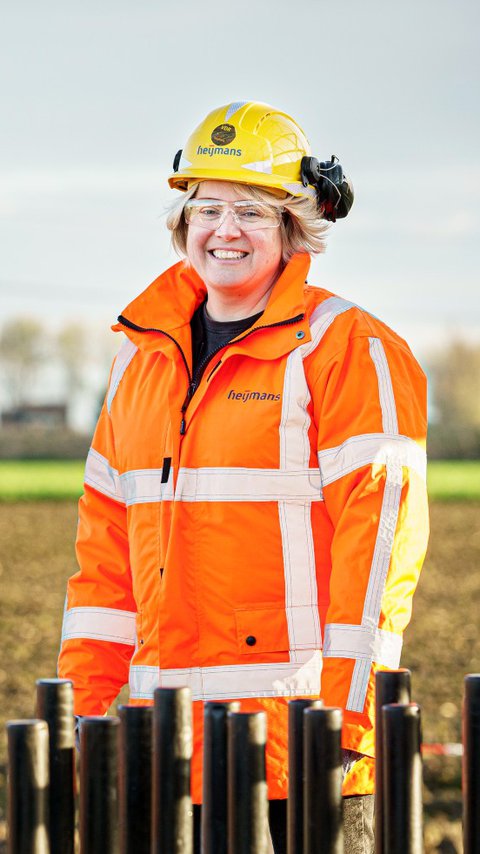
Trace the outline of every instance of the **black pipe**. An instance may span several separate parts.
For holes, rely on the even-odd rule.
[[[304,772],[305,776],[304,803],[304,854],[343,854],[342,793],[343,772],[341,748],[342,710],[338,708],[327,708],[312,708],[304,710]]]
[[[265,752],[267,724],[265,712],[229,714],[227,722],[228,754],[228,854],[266,854],[268,843],[268,805]]]
[[[229,713],[240,711],[240,702],[221,703],[215,702],[206,702],[204,708],[203,769],[203,791],[201,817],[201,840],[202,854],[227,854],[227,835],[228,813],[227,788],[227,718]]]
[[[153,779],[152,854],[193,854],[193,813],[190,788],[190,780],[192,748],[192,714],[191,693],[189,688],[159,688],[154,691],[153,734]]]
[[[383,818],[383,792],[384,788],[383,775],[382,746],[382,721],[381,710],[383,705],[399,703],[404,704],[411,702],[411,672],[404,667],[394,670],[377,671],[375,677],[375,814],[375,846],[376,854],[387,854],[384,845]]]
[[[463,799],[463,828],[464,854],[479,854],[480,850],[480,674],[470,674],[465,677],[464,686],[463,721],[463,758],[462,777]]]
[[[50,854],[48,834],[48,801],[49,785],[48,726],[45,721],[33,719],[31,720],[14,720],[7,723],[9,773],[8,778],[8,822],[9,854]]]
[[[75,742],[73,704],[73,685],[71,681],[60,679],[42,679],[36,681],[37,717],[47,721],[49,732],[49,769],[50,783],[49,806],[49,829],[51,854],[73,854],[74,848],[75,818]]]
[[[416,703],[383,705],[381,712],[382,726],[383,798],[383,849],[386,854],[423,854],[422,803],[421,717],[419,707]]]
[[[287,813],[287,848],[288,854],[303,854],[303,823],[304,801],[304,751],[303,747],[304,733],[304,711],[308,708],[322,708],[324,703],[320,700],[299,699],[288,702],[288,790]]]
[[[152,792],[152,758],[153,730],[152,726],[153,710],[152,706],[135,706],[121,705],[118,709],[120,721],[120,764],[119,791],[120,815],[120,854],[151,854],[151,830],[152,812],[151,808]]]
[[[80,726],[80,841],[82,854],[118,854],[119,826],[118,797],[118,751],[119,719],[114,717],[83,717]]]

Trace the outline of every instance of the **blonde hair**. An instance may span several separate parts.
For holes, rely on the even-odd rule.
[[[309,197],[298,197],[288,196],[284,199],[263,188],[251,185],[232,182],[232,186],[238,191],[242,198],[265,202],[277,207],[284,207],[287,216],[283,216],[280,226],[283,250],[282,257],[285,264],[296,253],[300,252],[318,254],[325,252],[326,242],[325,237],[329,227],[327,222],[320,217],[316,200]],[[167,227],[171,232],[171,242],[176,252],[184,258],[187,254],[187,235],[188,227],[183,213],[186,202],[194,196],[201,182],[195,182],[178,198],[173,201],[167,209]]]

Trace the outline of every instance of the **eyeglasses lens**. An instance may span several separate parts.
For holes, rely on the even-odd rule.
[[[280,225],[283,208],[271,205],[246,201],[240,201],[231,203],[225,202],[193,199],[187,202],[184,209],[185,219],[187,223],[214,230],[220,227],[228,213],[231,212],[235,222],[242,231],[251,231],[259,229],[276,227]]]

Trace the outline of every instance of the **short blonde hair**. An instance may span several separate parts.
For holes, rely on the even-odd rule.
[[[282,257],[285,264],[297,252],[316,254],[324,253],[326,245],[326,233],[329,227],[327,222],[321,218],[317,206],[316,200],[309,197],[299,197],[287,196],[284,200],[265,189],[251,185],[232,182],[232,186],[238,191],[242,198],[265,202],[278,207],[284,207],[287,215],[283,217],[280,226],[283,250]],[[184,258],[187,254],[187,235],[188,227],[183,213],[186,202],[194,196],[201,182],[195,182],[167,208],[167,228],[172,232],[171,241],[176,252]]]

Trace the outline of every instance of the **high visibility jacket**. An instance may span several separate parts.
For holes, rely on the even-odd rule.
[[[379,668],[396,668],[427,539],[425,472],[426,399],[424,375],[405,342],[381,322],[347,300],[306,284],[309,255],[294,255],[276,283],[263,315],[246,331],[212,357],[196,389],[191,386],[191,317],[206,295],[205,284],[184,261],[170,268],[128,306],[115,328],[128,336],[113,364],[109,387],[86,464],[85,491],[80,503],[77,551],[80,570],[69,582],[58,674],[74,681],[76,714],[103,714],[127,680],[132,704],[150,703],[156,686],[190,686],[194,702],[193,798],[201,802],[202,701],[240,699],[243,711],[266,710],[268,717],[267,769],[270,799],[287,796],[286,741],[288,699],[301,696],[321,696],[326,704],[344,709],[343,747],[366,754],[344,781],[344,794],[373,791],[374,671]]]

